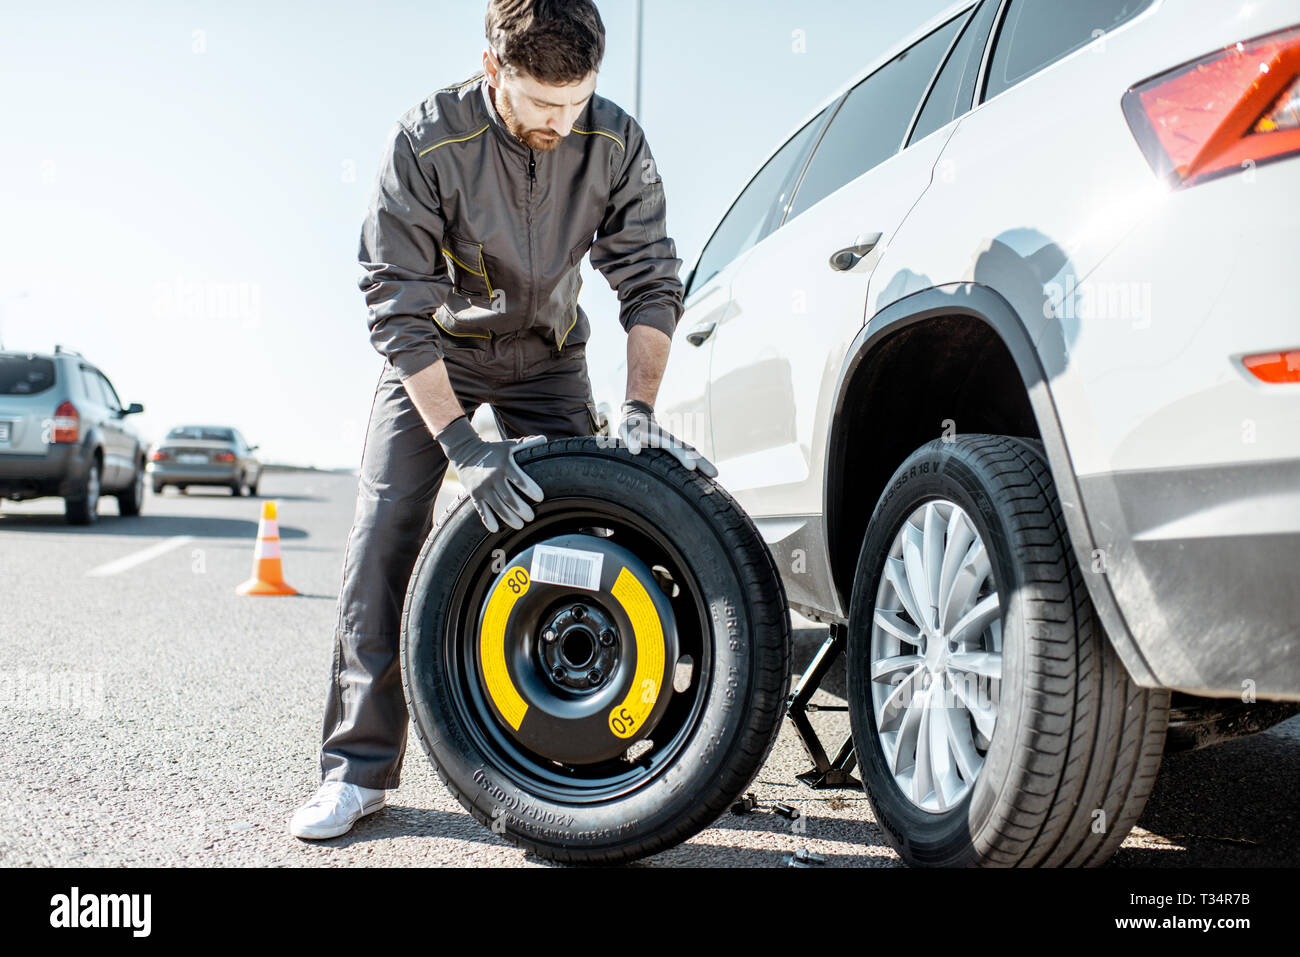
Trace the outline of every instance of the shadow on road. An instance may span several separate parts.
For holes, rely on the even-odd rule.
[[[344,847],[399,838],[428,838],[463,841],[503,848],[512,846],[467,813],[455,813],[390,804],[385,809],[362,820],[345,836],[311,844],[326,847]],[[679,845],[645,860],[634,862],[632,866],[784,866],[786,857],[799,845],[795,835],[789,849],[780,849],[711,843]],[[840,841],[861,851],[876,848],[879,853],[859,853],[827,855],[827,863],[834,866],[897,866],[898,862],[878,832],[854,834],[848,832],[875,830],[868,825],[829,818],[809,817],[807,823],[808,833],[822,840]],[[790,822],[771,813],[758,813],[742,818],[725,813],[706,833],[722,831],[763,831],[791,838]],[[562,866],[527,852],[525,856],[530,863]]]
[[[74,535],[97,535],[159,537],[186,535],[202,538],[256,539],[259,521],[232,518],[185,516],[158,516],[146,515],[129,518],[111,514],[101,515],[96,523],[90,526],[69,525],[62,514],[49,513],[35,514],[7,513],[0,511],[0,530],[52,530]],[[279,532],[281,540],[305,539],[309,533],[299,527],[280,525]]]
[[[173,494],[163,493],[153,493],[154,498],[165,497],[169,499],[202,498],[216,498],[225,500],[240,501],[236,497],[229,494],[228,490],[221,488],[191,488],[188,492],[184,493],[177,492]],[[328,502],[329,498],[312,494],[263,494],[247,497],[245,501],[259,502],[268,501],[319,502]]]
[[[1271,867],[1300,865],[1300,800],[1294,783],[1300,779],[1300,718],[1292,718],[1267,732],[1199,751],[1166,754],[1152,795],[1138,824],[1166,845],[1155,847],[1123,847],[1112,861],[1114,866],[1147,867]]]

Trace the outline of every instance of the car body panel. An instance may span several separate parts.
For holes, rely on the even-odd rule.
[[[848,348],[864,323],[861,311],[881,250],[927,185],[944,140],[938,135],[882,163],[783,226],[753,249],[733,279],[731,308],[714,335],[709,406],[719,480],[755,520],[780,562],[794,568],[823,553],[825,534],[821,527],[823,474],[835,386]],[[822,574],[789,574],[786,587],[791,602],[839,609],[839,597],[824,590]],[[878,232],[882,243],[849,271],[837,272],[828,265],[832,254]],[[844,210],[865,208],[871,212],[850,218]]]
[[[995,330],[1015,360],[1039,428],[1076,553],[1106,631],[1136,683],[1200,694],[1300,698],[1295,558],[1300,548],[1300,386],[1264,386],[1245,373],[1242,355],[1300,347],[1300,329],[1288,278],[1297,253],[1294,220],[1277,212],[1300,193],[1300,163],[1293,158],[1180,191],[1159,181],[1128,127],[1120,102],[1128,87],[1234,42],[1286,28],[1300,21],[1300,8],[1284,1],[1157,3],[919,141],[823,201],[831,210],[816,226],[791,220],[737,262],[725,318],[710,341],[708,401],[719,478],[753,516],[776,554],[793,607],[817,619],[844,621],[843,587],[827,556],[837,554],[834,503],[852,477],[834,475],[837,448],[869,437],[836,435],[837,406],[855,369],[897,330],[947,314],[975,317]],[[872,274],[865,289],[848,290],[843,276],[814,266],[868,228],[886,237],[864,269]],[[909,167],[912,156],[927,158],[921,185]],[[885,226],[864,225],[884,207],[891,208]],[[953,7],[911,38],[909,44],[959,9]],[[809,308],[797,332],[792,325],[796,305]],[[863,77],[907,45],[901,44],[863,73]],[[702,402],[698,388],[682,408]],[[696,319],[689,299],[683,324]]]

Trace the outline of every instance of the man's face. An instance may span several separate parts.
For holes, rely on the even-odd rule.
[[[511,75],[503,71],[492,50],[484,53],[484,65],[496,109],[510,132],[536,152],[553,151],[571,131],[574,123],[590,101],[596,86],[597,74],[593,71],[581,82],[566,86],[547,85],[523,73]]]

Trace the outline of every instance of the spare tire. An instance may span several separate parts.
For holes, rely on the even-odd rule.
[[[489,533],[464,494],[441,517],[418,557],[405,598],[400,667],[413,731],[449,790],[473,816],[512,843],[552,860],[609,864],[653,854],[687,839],[709,825],[742,794],[765,762],[780,729],[791,670],[790,624],[785,592],[770,553],[749,518],[722,488],[661,450],[645,450],[636,456],[600,437],[562,439],[519,450],[515,459],[546,493],[526,528]]]

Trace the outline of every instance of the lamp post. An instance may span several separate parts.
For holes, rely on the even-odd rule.
[[[642,61],[643,39],[643,20],[644,0],[636,0],[636,43],[634,89],[635,116],[638,122],[642,122]]]

